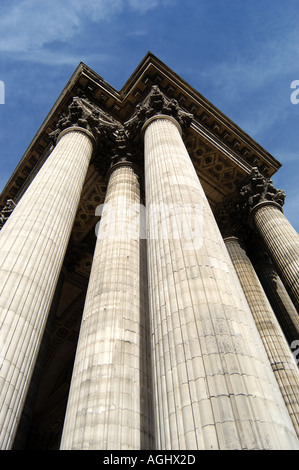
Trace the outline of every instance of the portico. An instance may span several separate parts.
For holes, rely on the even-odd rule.
[[[296,337],[298,322],[295,314],[298,303],[298,236],[283,214],[284,192],[273,187],[271,176],[281,167],[277,161],[203,97],[149,52],[119,93],[85,65],[80,65],[41,127],[0,197],[2,203],[0,283],[0,409],[1,448],[122,449],[298,449],[298,370],[287,337]],[[270,259],[282,286],[280,290],[289,299],[283,312],[274,306],[259,277],[252,254],[254,236]]]

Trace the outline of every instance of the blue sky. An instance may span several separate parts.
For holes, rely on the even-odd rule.
[[[195,88],[283,164],[273,179],[275,186],[286,191],[285,215],[299,232],[298,208],[299,200],[298,184],[299,168],[299,104],[291,103],[292,82],[299,79],[299,0],[62,0],[1,0],[0,31],[0,80],[5,86],[5,103],[0,105],[0,192],[15,168],[45,117],[80,61],[85,63],[117,89],[120,89],[149,50]]]

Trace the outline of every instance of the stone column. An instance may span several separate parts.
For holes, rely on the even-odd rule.
[[[255,271],[240,239],[234,236],[224,238],[227,248],[238,276],[261,337],[280,390],[288,410],[298,437],[299,437],[299,372],[289,346],[266,296]]]
[[[149,335],[147,324],[147,297],[146,252],[145,240],[140,240],[141,217],[139,176],[129,162],[122,162],[112,167],[104,206],[100,223],[78,343],[61,444],[61,449],[101,450],[106,449],[130,450],[143,448],[152,449],[150,371],[150,353],[146,347]]]
[[[34,367],[55,289],[77,209],[83,184],[93,149],[93,136],[83,128],[71,127],[61,133],[57,144],[6,222],[0,233],[0,445],[3,450],[11,448]]]
[[[30,432],[30,428],[40,385],[41,378],[44,372],[45,360],[50,342],[57,310],[61,295],[61,293],[65,278],[65,273],[63,267],[59,276],[47,320],[34,368],[28,389],[17,431],[15,436],[12,450],[24,450]]]
[[[241,196],[245,201],[245,205],[249,213],[249,218],[250,222],[253,227],[261,237],[270,256],[298,311],[299,311],[299,235],[291,225],[284,215],[282,209],[285,196],[283,191],[274,188],[271,180],[262,176],[257,169],[254,169],[251,176],[250,182],[241,189]]]
[[[294,341],[298,341],[299,337],[299,316],[297,311],[269,256],[266,254],[264,249],[259,248],[259,246],[256,242],[250,253],[252,263],[274,312],[289,344],[291,346]]]
[[[148,253],[150,312],[152,325],[154,377],[157,423],[157,444],[159,449],[298,449],[298,440],[243,292],[206,197],[182,140],[178,123],[172,117],[160,114],[149,119],[144,126]]]

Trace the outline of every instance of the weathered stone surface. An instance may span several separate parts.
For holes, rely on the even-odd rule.
[[[97,235],[97,241],[83,315],[61,445],[61,449],[115,449],[128,450],[145,448],[149,449],[153,446],[150,351],[148,347],[149,332],[148,327],[146,260],[146,249],[145,240],[140,240],[140,231],[143,218],[140,196],[139,177],[130,163],[123,162],[118,164],[112,169]]]
[[[264,247],[259,245],[256,241],[250,249],[250,256],[261,283],[285,335],[289,345],[298,341],[299,335],[299,316],[297,311],[269,256],[265,251]]]
[[[154,355],[154,378],[157,413],[156,429],[158,446],[162,449],[261,449],[297,448],[298,442],[258,332],[229,256],[206,198],[183,143],[176,123],[172,117],[158,116],[150,119],[145,127],[145,165],[148,241],[149,288]],[[172,231],[165,232],[165,226],[179,228],[183,218],[189,222],[190,229],[201,228],[196,237],[180,235],[177,239]],[[151,206],[171,206],[172,210],[156,214],[151,211]]]
[[[274,205],[266,203],[255,207],[252,219],[254,226],[261,237],[269,254],[297,309],[299,312],[299,235],[291,225],[279,208]]]
[[[15,434],[42,337],[48,314],[70,235],[86,173],[93,149],[92,137],[83,129],[73,128],[61,137],[56,147],[20,201],[0,232],[0,322],[1,326],[0,337],[0,444],[2,449],[10,448]]]
[[[261,284],[246,252],[240,241],[237,237],[226,237],[225,241],[227,248],[239,278],[242,287],[264,345],[272,368],[282,395],[291,418],[298,437],[299,437],[299,371],[286,339],[263,289]]]
[[[240,191],[242,210],[246,211],[250,211],[258,204],[264,202],[269,202],[271,201],[276,203],[282,207],[284,203],[285,199],[285,195],[284,191],[275,188],[271,179],[264,176],[259,172],[258,168],[253,168],[248,183],[241,187]]]
[[[0,196],[0,207],[5,209],[7,199],[16,201],[15,211],[1,211],[0,281],[0,357],[3,361],[0,370],[2,448],[11,447],[25,397],[34,407],[28,442],[20,424],[14,444],[33,450],[57,450],[59,446],[70,383],[71,389],[62,448],[106,448],[239,449],[298,448],[297,438],[279,389],[286,385],[285,361],[278,362],[282,351],[280,338],[267,318],[260,322],[266,338],[277,346],[276,381],[255,323],[210,208],[231,200],[243,185],[242,198],[231,208],[239,218],[233,227],[225,226],[237,236],[242,232],[247,242],[256,228],[253,216],[266,206],[280,213],[285,194],[276,190],[269,178],[281,165],[276,160],[182,79],[149,53],[119,92],[84,64],[80,64],[47,116]],[[97,222],[96,207],[110,197],[114,208],[118,193],[126,201],[142,200],[147,207],[148,234],[124,241],[104,237],[96,243],[94,227]],[[100,233],[106,235],[121,221],[123,235],[133,232],[138,210],[128,215],[124,206],[103,213]],[[62,262],[64,275],[59,302],[53,302],[53,329],[45,356],[38,349]],[[146,323],[146,293],[150,295],[152,330]],[[154,415],[155,433],[152,424],[151,393],[156,397]],[[71,374],[80,329],[77,358],[72,381]],[[144,259],[147,246],[150,252],[148,270]],[[108,170],[113,184],[106,193]],[[145,122],[145,164],[142,128]],[[253,166],[258,167],[249,183],[248,178]],[[153,349],[153,360],[150,364],[149,341]],[[146,195],[142,194],[143,176],[146,181]],[[27,405],[22,416],[28,424]],[[91,157],[92,139],[97,150]],[[135,171],[137,165],[140,178],[137,182]],[[252,218],[249,232],[248,217],[249,211]],[[81,322],[85,299],[86,309]],[[292,396],[290,387],[285,396]],[[89,276],[90,287],[86,298]],[[155,380],[152,387],[152,370]]]
[[[245,215],[248,214],[250,224],[258,233],[261,237],[270,256],[298,311],[299,311],[299,236],[284,215],[282,211],[282,207],[285,199],[285,193],[281,190],[276,189],[273,185],[272,180],[261,175],[256,167],[252,171],[249,182],[240,189],[240,209]]]

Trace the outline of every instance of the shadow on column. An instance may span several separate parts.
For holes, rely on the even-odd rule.
[[[37,400],[39,387],[42,379],[44,368],[54,326],[55,319],[65,277],[63,270],[61,272],[53,299],[46,326],[34,370],[30,383],[20,422],[18,428],[14,442],[13,450],[25,450],[27,446],[27,442],[30,437],[31,429],[35,406]]]
[[[254,247],[251,245],[250,255],[253,265],[270,303],[289,345],[299,338],[299,315],[289,295],[276,270],[270,258],[262,247],[255,243]]]
[[[69,284],[67,278],[66,283],[58,285],[54,298],[38,359],[30,385],[14,445],[14,450],[55,450],[59,449],[73,367],[79,331],[85,298],[87,285],[82,284],[78,289]]]
[[[140,324],[140,337],[144,344],[141,344],[140,359],[141,386],[140,395],[140,404],[141,418],[140,422],[141,428],[140,445],[142,450],[151,450],[155,449],[155,436],[154,415],[153,392],[152,362],[151,328],[149,314],[148,278],[147,273],[147,243],[146,239],[140,239],[140,304],[144,305],[144,309],[141,313]]]

